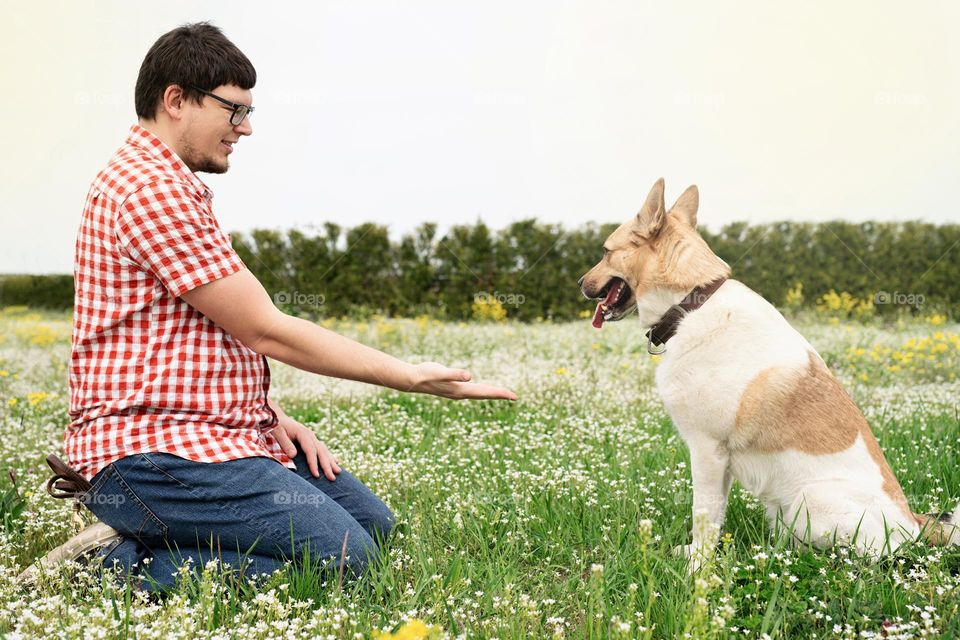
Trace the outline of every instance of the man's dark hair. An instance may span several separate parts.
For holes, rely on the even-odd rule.
[[[225,84],[232,84],[244,89],[252,89],[256,82],[256,71],[249,59],[227,38],[219,28],[207,22],[199,22],[178,27],[161,36],[147,52],[140,69],[135,90],[135,106],[137,117],[154,121],[163,95],[168,86],[175,84],[183,89],[185,99],[191,99],[199,104],[204,97],[190,86],[210,90]]]

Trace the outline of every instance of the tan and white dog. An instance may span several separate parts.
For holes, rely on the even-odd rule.
[[[579,281],[585,296],[598,300],[593,326],[637,314],[643,328],[662,329],[664,316],[678,317],[655,374],[657,388],[669,415],[690,450],[693,487],[693,544],[677,549],[692,559],[692,570],[713,549],[727,507],[727,499],[734,477],[764,504],[768,517],[798,538],[822,548],[835,543],[851,544],[871,557],[892,552],[902,543],[922,536],[936,544],[960,543],[960,510],[942,520],[913,513],[865,418],[813,348],[768,301],[738,281],[729,279],[730,267],[714,254],[696,230],[699,197],[696,186],[688,187],[669,211],[665,208],[663,179],[656,181],[639,213],[606,238],[603,259]],[[693,309],[684,314],[675,309],[680,304]]]

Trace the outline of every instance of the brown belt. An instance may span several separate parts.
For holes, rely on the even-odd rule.
[[[46,487],[48,493],[55,498],[79,498],[91,489],[91,483],[55,455],[51,454],[45,459],[54,472],[54,476],[48,480]]]

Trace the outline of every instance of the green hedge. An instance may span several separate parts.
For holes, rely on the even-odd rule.
[[[61,309],[69,309],[73,307],[74,297],[73,277],[69,275],[0,275],[0,306],[25,305],[36,308]]]
[[[435,224],[427,223],[394,242],[384,226],[368,223],[345,229],[331,222],[311,233],[258,229],[247,234],[233,233],[234,248],[283,310],[311,317],[347,316],[362,317],[377,313],[396,316],[428,315],[461,320],[473,316],[472,304],[478,301],[499,301],[509,317],[525,320],[573,318],[593,306],[580,295],[576,280],[600,258],[602,241],[617,225],[586,225],[573,231],[527,219],[495,232],[482,223],[458,225],[440,237]],[[701,231],[712,248],[733,267],[733,275],[779,306],[785,304],[787,290],[800,281],[807,306],[831,289],[878,302],[876,313],[937,312],[960,318],[960,225],[936,225],[918,222],[853,224],[839,221],[818,224],[789,222],[750,226],[744,223],[729,224],[717,232]],[[73,294],[69,276],[0,276],[0,304],[70,308]]]
[[[233,235],[236,249],[247,264],[286,310],[317,316],[365,315],[374,312],[407,316],[421,314],[458,319],[471,317],[471,305],[478,299],[499,300],[510,317],[525,320],[540,318],[572,318],[594,306],[580,295],[576,280],[600,258],[602,241],[617,225],[587,225],[573,231],[527,219],[495,232],[482,223],[456,226],[440,237],[434,224],[426,224],[396,242],[390,241],[385,227],[368,223],[346,230],[330,223],[312,234],[263,230]],[[876,313],[941,312],[960,318],[960,225],[936,225],[918,222],[853,224],[839,221],[818,224],[787,222],[750,226],[744,223],[729,224],[717,232],[701,231],[708,243],[733,269],[733,275],[781,307],[786,303],[786,291],[800,281],[807,307],[830,290],[845,291],[857,297],[877,301]]]

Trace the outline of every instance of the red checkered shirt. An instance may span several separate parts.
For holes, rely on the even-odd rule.
[[[114,460],[141,452],[165,452],[199,462],[216,462],[256,456],[270,457],[290,468],[296,468],[270,430],[277,425],[276,413],[266,404],[270,378],[267,360],[238,341],[180,298],[183,293],[246,268],[212,213],[210,191],[159,138],[136,124],[127,139],[90,186],[76,243],[75,264],[75,301],[69,377],[69,424],[65,434],[65,452],[70,465],[88,480]]]

